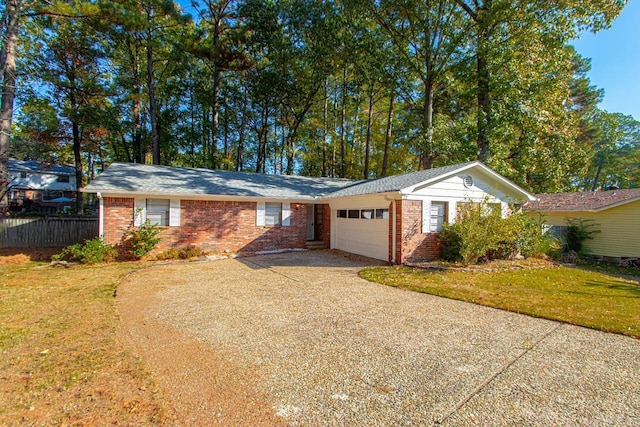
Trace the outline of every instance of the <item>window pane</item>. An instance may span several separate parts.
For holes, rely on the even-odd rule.
[[[345,210],[338,210],[337,213],[338,218],[347,218],[347,211]]]
[[[265,226],[277,226],[281,225],[281,219],[282,203],[273,203],[269,202],[265,204]]]
[[[388,219],[389,217],[389,210],[387,209],[376,209],[376,219]]]
[[[348,218],[356,218],[354,219],[360,218],[360,210],[349,210],[348,213]]]
[[[429,230],[432,232],[436,232],[441,230],[443,225],[446,221],[446,202],[431,202],[429,224]]]
[[[374,210],[372,209],[363,209],[361,212],[361,218],[366,219],[373,219],[374,214]]]
[[[161,226],[168,226],[169,211],[169,207],[170,203],[169,199],[147,199],[146,202],[147,213],[146,218],[152,225],[155,224]]]
[[[147,219],[151,225],[167,226],[168,224],[168,218],[166,213],[164,212],[148,212],[147,215]]]

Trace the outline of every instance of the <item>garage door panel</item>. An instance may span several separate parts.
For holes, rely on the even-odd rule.
[[[348,252],[383,260],[388,260],[388,219],[365,219],[343,218],[337,218],[336,225],[336,239],[335,248]]]

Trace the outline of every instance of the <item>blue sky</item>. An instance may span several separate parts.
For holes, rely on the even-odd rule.
[[[592,59],[592,68],[589,77],[593,85],[605,90],[604,100],[599,107],[613,113],[621,113],[633,116],[636,120],[640,120],[640,0],[631,0],[612,24],[611,28],[597,33],[585,33],[573,44],[581,55]]]

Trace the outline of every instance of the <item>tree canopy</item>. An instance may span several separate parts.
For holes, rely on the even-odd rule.
[[[371,178],[477,159],[533,192],[639,186],[640,124],[634,118],[597,109],[603,94],[588,81],[589,60],[580,56],[569,44],[582,31],[596,31],[608,27],[627,2],[620,0],[579,1],[445,0],[194,0],[177,3],[167,0],[70,0],[40,3],[36,0],[5,0],[1,11],[3,91],[0,122],[0,191],[7,190],[6,157],[75,163],[80,186],[112,161],[120,161],[273,173],[354,178]]]

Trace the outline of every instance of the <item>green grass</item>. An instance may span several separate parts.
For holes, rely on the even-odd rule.
[[[621,277],[619,269],[607,269],[596,271],[597,267],[574,268],[550,267],[512,271],[479,272],[457,271],[434,272],[429,270],[405,267],[382,267],[363,270],[360,274],[365,279],[382,284],[464,301],[539,317],[640,338],[640,285],[633,269],[623,270],[631,273]]]

